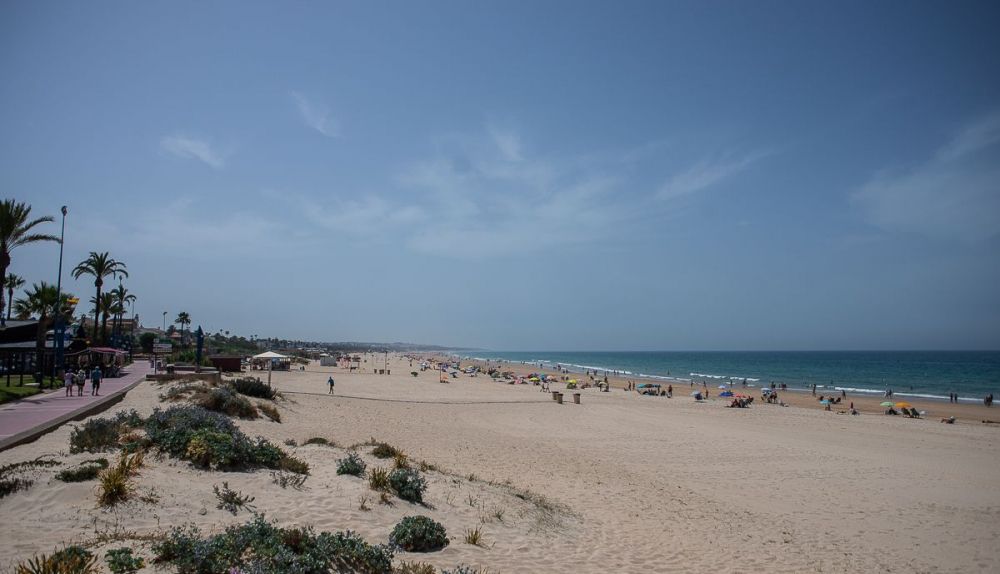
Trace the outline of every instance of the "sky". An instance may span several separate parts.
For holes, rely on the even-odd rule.
[[[68,272],[92,250],[126,262],[140,320],[152,327],[184,310],[206,331],[326,341],[398,341],[500,350],[791,350],[1000,349],[1000,5],[994,2],[549,2],[96,2],[4,2],[0,6],[0,189],[40,214],[58,217],[43,230],[59,234],[59,207],[66,204],[64,287],[87,301],[94,291],[92,279],[73,280]],[[51,243],[15,249],[10,270],[32,281],[56,282],[59,249]]]

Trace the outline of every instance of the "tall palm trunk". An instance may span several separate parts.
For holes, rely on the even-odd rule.
[[[3,295],[6,284],[7,268],[9,267],[11,260],[9,253],[5,249],[0,252],[0,274],[0,316],[2,316],[5,301]],[[13,290],[12,288],[10,294],[7,298],[7,318],[10,319],[10,309],[12,306]]]
[[[103,282],[99,276],[95,282],[96,290],[96,294],[94,314],[93,344],[97,344],[98,340],[98,326],[101,301],[101,294]]]
[[[8,322],[11,318],[11,313],[13,306],[12,301],[13,303],[13,296],[14,288],[8,285],[7,290],[8,295],[7,299],[8,303],[6,313],[6,319]]]
[[[45,335],[47,331],[48,318],[46,314],[42,313],[39,319],[36,337],[36,366],[37,372],[41,374],[41,378],[38,382],[41,388],[45,387],[44,383],[46,370],[44,365],[45,349]]]

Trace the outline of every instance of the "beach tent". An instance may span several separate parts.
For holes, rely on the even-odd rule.
[[[254,359],[267,359],[268,369],[268,386],[272,385],[271,384],[271,376],[273,365],[274,359],[288,359],[289,357],[281,354],[270,351],[253,356]]]

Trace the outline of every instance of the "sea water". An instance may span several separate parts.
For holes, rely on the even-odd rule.
[[[549,369],[559,365],[574,372],[593,371],[612,373],[616,371],[622,376],[666,381],[686,384],[690,381],[742,385],[745,378],[748,385],[763,386],[785,383],[791,388],[808,389],[813,385],[822,390],[845,390],[851,393],[881,395],[890,388],[895,395],[948,400],[948,393],[957,392],[963,402],[981,401],[986,394],[1000,395],[1000,351],[808,352],[516,352],[464,351],[455,354],[463,357],[482,359],[501,359],[513,362],[540,365]]]

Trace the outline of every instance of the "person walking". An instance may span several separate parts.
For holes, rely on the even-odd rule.
[[[76,374],[74,378],[77,388],[78,396],[83,396],[83,392],[86,379],[87,378],[86,373],[83,368],[80,368]]]
[[[334,390],[335,382],[332,376],[330,376],[328,380],[328,388],[329,386],[328,394],[334,394]]]
[[[102,379],[102,373],[100,367],[95,367],[91,374],[92,390],[92,396],[99,396],[99,390]]]
[[[72,370],[67,369],[63,375],[64,381],[65,392],[65,396],[72,397],[73,395],[72,387],[73,387],[75,376]]]

